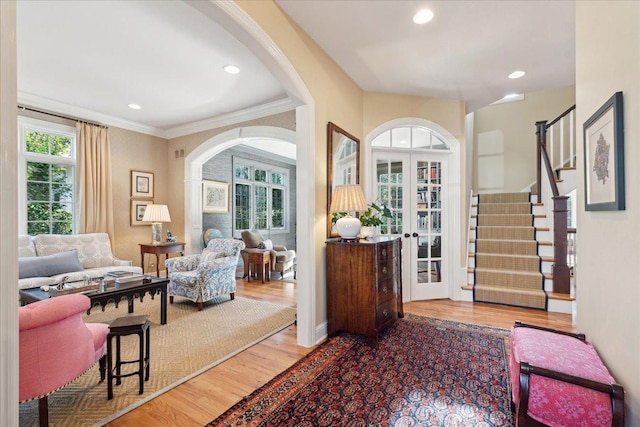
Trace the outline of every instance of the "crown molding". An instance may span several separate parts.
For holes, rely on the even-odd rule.
[[[165,138],[171,139],[204,131],[243,122],[271,115],[293,110],[296,108],[296,104],[289,98],[283,98],[283,99],[238,111],[191,123],[179,126],[169,129],[165,132]]]
[[[166,132],[162,129],[129,121],[80,107],[71,105],[23,92],[18,92],[18,103],[27,106],[53,113],[75,117],[81,120],[97,122],[108,126],[112,126],[163,138],[166,138]]]
[[[83,108],[59,102],[28,93],[18,92],[18,103],[30,107],[44,111],[89,121],[133,131],[166,139],[170,139],[216,128],[293,110],[297,106],[291,99],[286,98],[246,109],[175,127],[167,130],[129,121]]]

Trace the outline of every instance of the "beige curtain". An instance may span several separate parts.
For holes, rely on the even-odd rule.
[[[76,123],[77,133],[79,183],[79,233],[104,232],[109,234],[112,245],[114,245],[114,228],[112,204],[112,190],[110,148],[108,129],[103,127],[84,123]]]

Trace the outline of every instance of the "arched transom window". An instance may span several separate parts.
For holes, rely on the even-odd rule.
[[[393,148],[414,149],[437,150],[449,150],[450,147],[443,137],[430,129],[420,126],[404,126],[394,128],[383,132],[372,140],[371,146],[374,148]]]

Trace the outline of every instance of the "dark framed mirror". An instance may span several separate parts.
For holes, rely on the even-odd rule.
[[[328,137],[327,149],[327,236],[332,238],[339,235],[333,230],[332,217],[330,211],[333,190],[337,185],[354,184],[359,184],[359,174],[360,140],[355,137],[333,123],[329,122],[327,126],[327,139]]]

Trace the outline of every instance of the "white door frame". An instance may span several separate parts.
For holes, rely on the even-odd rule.
[[[450,299],[459,300],[461,295],[460,286],[465,278],[460,272],[462,263],[461,255],[462,235],[461,186],[460,169],[460,143],[447,129],[429,120],[415,117],[406,117],[392,120],[382,124],[375,128],[366,135],[364,145],[361,150],[361,161],[365,168],[364,174],[367,178],[364,189],[369,201],[375,196],[375,185],[369,177],[373,176],[372,150],[371,141],[384,131],[403,126],[421,126],[432,130],[441,136],[449,145],[448,189],[445,194],[449,208],[450,218],[449,243],[447,248],[442,247],[442,255],[450,260],[446,272],[442,271],[443,277],[449,277],[448,293]],[[408,302],[410,296],[408,284],[403,282],[403,301]]]

